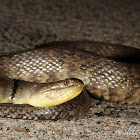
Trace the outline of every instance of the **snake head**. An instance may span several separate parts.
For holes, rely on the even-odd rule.
[[[24,82],[20,84],[18,91],[17,89],[17,93],[14,99],[14,104],[27,104],[31,105],[35,107],[49,107],[58,105],[68,101],[74,98],[79,95],[82,91],[84,86],[84,84],[81,80],[73,78],[69,78],[71,79],[66,79],[61,81],[48,83],[44,83],[38,84],[40,83],[34,83]],[[22,88],[20,88],[21,85]],[[21,89],[23,90],[20,90]]]

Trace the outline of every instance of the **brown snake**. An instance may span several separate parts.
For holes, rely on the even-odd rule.
[[[5,86],[8,81],[7,78],[12,79],[21,80],[38,83],[42,83],[53,82],[62,80],[70,78],[75,78],[79,79],[83,81],[85,85],[85,89],[95,97],[101,99],[112,102],[116,102],[132,104],[139,104],[140,102],[140,49],[133,48],[126,46],[117,45],[105,43],[92,42],[88,41],[65,41],[61,42],[53,42],[31,50],[24,51],[6,54],[0,57],[0,78],[6,78]],[[7,117],[12,118],[41,120],[42,119],[61,119],[78,118],[83,115],[89,110],[90,104],[90,99],[89,94],[83,93],[74,99],[63,104],[53,107],[46,108],[34,107],[26,105],[0,104],[0,117]]]

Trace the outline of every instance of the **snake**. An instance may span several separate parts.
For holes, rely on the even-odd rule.
[[[79,118],[84,115],[90,110],[91,100],[92,97],[110,102],[115,102],[125,104],[139,104],[140,102],[140,49],[135,48],[128,46],[109,43],[90,41],[57,41],[38,46],[32,49],[3,54],[0,55],[0,117],[4,117],[16,119],[43,120],[51,120],[64,119]]]

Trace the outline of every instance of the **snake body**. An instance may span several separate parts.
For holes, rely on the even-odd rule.
[[[133,104],[139,104],[140,100],[140,64],[139,60],[140,56],[140,50],[135,48],[130,47],[111,44],[86,41],[82,42],[78,41],[67,41],[63,42],[57,42],[49,43],[40,47],[34,49],[2,55],[0,58],[0,77],[26,81],[30,82],[41,83],[54,82],[70,78],[76,78],[81,80],[84,82],[86,90],[98,99],[102,99],[107,101],[114,102]],[[55,119],[64,118],[79,117],[89,110],[90,102],[90,97],[86,94],[82,93],[76,98],[61,105],[55,107],[43,108],[32,107],[27,105],[23,107],[22,105],[1,104],[0,109],[1,110],[0,115],[2,117],[6,117],[28,119]]]

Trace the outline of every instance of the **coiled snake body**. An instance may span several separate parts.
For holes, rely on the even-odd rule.
[[[16,80],[21,80],[30,82],[41,83],[54,82],[66,79],[73,78],[79,79],[83,81],[87,91],[97,98],[112,102],[116,102],[132,104],[139,104],[140,100],[140,64],[139,60],[140,56],[140,50],[135,48],[130,47],[111,44],[86,41],[65,41],[61,42],[55,42],[49,43],[43,46],[30,50],[24,51],[3,55],[0,58],[0,73],[1,81],[5,81],[2,86],[5,86],[11,80],[15,84],[17,89],[19,86],[16,82]],[[26,105],[0,104],[0,116],[3,117],[17,118],[28,119],[57,119],[62,118],[66,119],[76,117],[74,118],[78,118],[83,115],[89,110],[90,102],[90,98],[88,94],[82,93],[76,98],[61,105],[53,107],[45,108],[38,107],[34,107]],[[13,92],[13,88],[8,86],[8,92]],[[15,88],[14,92],[16,92]],[[10,79],[17,79],[13,80]]]

